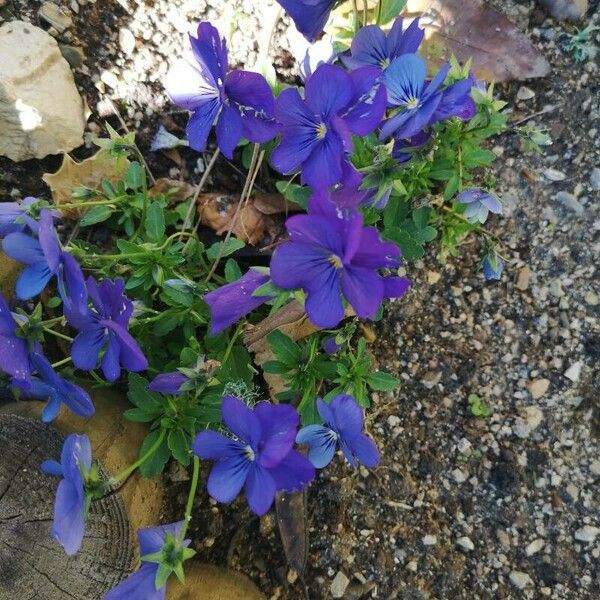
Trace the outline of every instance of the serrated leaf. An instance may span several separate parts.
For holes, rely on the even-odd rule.
[[[160,412],[163,406],[163,403],[160,394],[148,391],[147,388],[149,381],[136,373],[129,373],[128,380],[128,389],[127,396],[129,401],[137,407],[150,412]]]
[[[275,374],[287,374],[290,370],[289,366],[279,361],[268,361],[263,364],[263,369],[266,373]]]
[[[388,23],[392,20],[399,16],[401,12],[404,8],[408,0],[381,0],[381,9],[378,21],[378,25],[384,25]]]
[[[135,422],[151,422],[161,413],[157,412],[149,412],[145,409],[140,408],[136,407],[131,409],[126,410],[123,414],[129,420]]]
[[[128,167],[125,174],[125,182],[128,188],[136,191],[142,188],[144,184],[145,180],[145,173],[143,167],[137,161],[133,161]]]
[[[245,246],[244,242],[234,237],[230,237],[226,242],[216,242],[207,249],[206,253],[208,258],[215,261],[219,255],[223,258],[232,254]]]
[[[273,352],[280,361],[286,365],[291,366],[297,365],[301,356],[301,349],[290,337],[278,330],[274,330],[266,336]]]
[[[168,435],[168,447],[175,459],[184,466],[188,466],[190,461],[190,440],[183,430],[179,429],[172,429]]]
[[[376,371],[368,375],[366,381],[369,386],[374,390],[381,391],[391,391],[400,385],[400,381],[396,378],[389,374],[381,371]]]
[[[143,478],[150,479],[160,474],[163,470],[171,454],[167,442],[166,435],[158,448],[148,459],[141,464],[139,470],[140,474]],[[149,433],[144,440],[139,452],[140,457],[146,454],[156,442],[162,430],[158,429]]]
[[[89,226],[106,221],[113,213],[113,208],[107,205],[99,205],[101,206],[96,206],[87,211],[80,221],[80,225],[83,227]]]
[[[148,207],[148,208],[145,220],[145,229],[148,236],[152,241],[157,242],[161,241],[165,233],[166,226],[165,223],[164,209],[158,201],[153,201]]]

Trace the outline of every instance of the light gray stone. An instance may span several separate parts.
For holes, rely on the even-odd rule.
[[[350,582],[348,578],[342,571],[338,571],[330,586],[330,590],[332,598],[341,598],[343,597]]]
[[[20,161],[70,151],[82,144],[85,124],[83,103],[75,85],[72,73],[55,40],[43,30],[23,21],[12,21],[0,26],[0,154],[16,161]]]

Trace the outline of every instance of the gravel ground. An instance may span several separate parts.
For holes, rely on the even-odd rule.
[[[375,397],[369,427],[383,451],[383,465],[374,472],[354,472],[339,463],[322,473],[308,495],[311,543],[306,579],[311,597],[428,599],[548,598],[582,600],[600,597],[600,450],[600,286],[597,267],[600,248],[600,89],[597,58],[576,65],[564,49],[564,26],[547,18],[531,1],[495,3],[528,34],[552,65],[552,75],[544,80],[503,86],[498,92],[511,102],[512,122],[545,110],[527,123],[546,127],[554,141],[542,156],[523,156],[516,136],[507,134],[495,141],[498,187],[510,208],[508,216],[489,225],[505,242],[506,270],[501,282],[486,285],[476,264],[481,250],[469,239],[461,258],[440,266],[433,252],[424,260],[407,267],[415,285],[407,297],[390,305],[374,348],[381,365],[405,381],[397,395]],[[106,97],[112,97],[126,122],[140,131],[143,148],[160,123],[179,134],[186,118],[170,109],[159,117],[166,101],[158,82],[179,53],[190,21],[221,14],[221,0],[130,0],[89,3],[73,0],[69,45],[82,47],[87,58],[75,71],[79,86],[93,111],[108,116]],[[200,495],[194,525],[197,547],[202,558],[219,563],[228,562],[250,574],[270,598],[304,598],[300,583],[287,571],[272,516],[259,522],[240,507],[216,507]],[[270,28],[273,11],[269,1],[234,0],[226,4],[237,25],[232,37],[234,62],[254,64],[260,51],[246,33]],[[2,191],[36,192],[39,165],[32,163],[17,167],[0,163],[8,172]],[[195,179],[198,157],[184,151],[178,164],[156,156],[150,162],[158,174]],[[187,474],[175,469],[170,475],[174,503],[165,509],[165,519],[177,513],[185,498]],[[0,15],[37,20],[38,1],[8,0]],[[491,413],[486,417],[472,416],[467,397],[475,393]],[[224,174],[215,185],[231,183],[234,172],[223,163]],[[289,52],[278,52],[277,64],[289,70]],[[96,133],[102,120],[96,113],[90,123],[90,133]]]

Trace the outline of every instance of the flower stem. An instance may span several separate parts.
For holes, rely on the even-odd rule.
[[[147,451],[147,452],[136,461],[118,474],[110,479],[110,484],[114,486],[119,486],[140,466],[158,450],[164,439],[166,432],[167,431],[163,428],[155,442]]]
[[[192,480],[186,506],[184,518],[184,524],[180,533],[180,541],[182,542],[185,537],[189,524],[191,521],[191,514],[192,512],[194,499],[196,495],[199,480],[200,462],[199,457],[195,456],[193,458],[193,469]]]
[[[368,21],[368,0],[363,0],[363,27],[367,25]]]
[[[360,27],[359,16],[357,0],[352,0],[353,18],[354,21],[353,26],[355,33],[358,32],[358,31]]]
[[[71,342],[73,341],[73,338],[71,337],[56,331],[48,327],[44,326],[43,329],[44,332],[52,335],[58,338]]]
[[[382,14],[383,0],[378,0],[378,3],[376,13],[376,24],[380,26],[381,18]]]
[[[70,356],[67,356],[67,357],[51,365],[53,368],[57,368],[69,363],[72,359]]]

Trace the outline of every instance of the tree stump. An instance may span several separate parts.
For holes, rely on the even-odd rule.
[[[0,414],[0,600],[100,600],[106,592],[122,580],[131,569],[134,557],[131,532],[124,504],[119,495],[115,494],[92,503],[86,526],[86,533],[80,553],[69,558],[63,550],[51,537],[49,532],[53,516],[54,497],[58,479],[41,473],[39,466],[45,458],[59,460],[64,436],[53,428],[37,421],[11,414]]]

